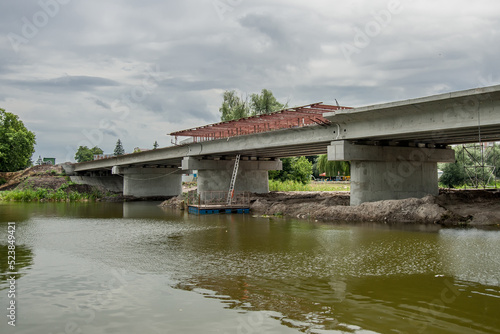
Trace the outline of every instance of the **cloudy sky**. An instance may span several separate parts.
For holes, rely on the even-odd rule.
[[[335,104],[334,99],[347,106],[362,106],[496,84],[500,83],[500,2],[492,0],[465,1],[419,0],[356,0],[350,1],[300,0],[109,0],[103,1],[85,0],[5,0],[0,3],[0,107],[19,115],[29,129],[36,133],[37,141],[35,157],[56,157],[58,162],[72,160],[79,145],[100,146],[106,153],[111,153],[119,137],[128,153],[136,147],[151,148],[156,139],[161,147],[170,146],[171,138],[166,134],[179,130],[218,121],[223,91],[237,89],[243,96],[258,92],[263,88],[270,89],[280,101],[292,106],[321,102]]]

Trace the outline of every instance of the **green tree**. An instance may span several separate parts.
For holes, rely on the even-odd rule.
[[[293,157],[291,158],[286,158],[282,159],[283,167],[281,171],[270,171],[269,176],[271,179],[283,181],[290,180],[304,183],[305,184],[309,182],[312,174],[312,168],[313,164],[305,157]]]
[[[266,89],[262,89],[261,94],[252,94],[250,100],[250,106],[252,115],[256,115],[267,114],[281,110],[286,106],[278,102],[271,91]]]
[[[492,166],[495,166],[495,175],[496,177],[500,177],[500,146],[496,145],[495,143],[492,149],[490,150],[492,150],[487,160],[487,163]]]
[[[122,143],[120,139],[118,139],[118,140],[115,147],[114,151],[114,155],[117,156],[125,154],[125,151],[123,147]]]
[[[80,163],[80,162],[93,161],[94,159],[94,155],[96,155],[103,154],[103,150],[96,146],[90,149],[86,146],[80,146],[77,151],[75,155],[75,160]]]
[[[223,102],[219,110],[221,114],[221,121],[229,121],[256,115],[268,114],[277,111],[281,110],[286,107],[286,106],[277,101],[273,94],[270,90],[263,89],[260,94],[252,94],[250,97],[250,102],[242,97],[238,97],[236,90],[229,91],[225,91],[223,95]]]
[[[443,173],[438,181],[448,188],[453,188],[457,186],[461,186],[465,184],[467,176],[466,175],[463,163],[458,161],[454,163],[447,163],[443,168]]]
[[[225,91],[223,95],[223,104],[219,110],[221,114],[221,121],[228,121],[242,118],[250,116],[250,111],[248,105],[248,103],[241,98],[237,96],[237,92],[234,90],[230,91]]]
[[[319,156],[317,155],[313,155],[315,156],[306,156],[306,158],[310,163],[311,161],[312,167],[312,174],[314,177],[315,178],[319,177],[319,171],[317,167],[318,166],[318,162]]]
[[[31,165],[31,157],[34,152],[34,147],[36,143],[35,134],[27,129],[17,115],[4,111],[6,110],[0,108],[0,172],[7,172],[18,171]]]
[[[102,155],[104,153],[103,150],[96,146],[91,149],[91,150],[94,156],[95,155]]]
[[[350,162],[342,161],[329,161],[327,154],[319,155],[317,167],[320,173],[326,173],[326,176],[330,177],[339,175],[346,175],[346,176],[350,175]]]

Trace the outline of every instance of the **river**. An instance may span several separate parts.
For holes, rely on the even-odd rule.
[[[0,287],[0,333],[145,333],[483,333],[500,333],[500,231],[442,229],[432,226],[394,226],[375,224],[338,225],[280,218],[264,218],[247,215],[227,215],[193,216],[181,211],[158,208],[157,203],[132,202],[124,203],[0,203],[0,268],[3,272]],[[7,260],[9,222],[16,224],[16,328],[8,324],[9,290]]]

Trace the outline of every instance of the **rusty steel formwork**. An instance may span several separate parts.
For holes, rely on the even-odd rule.
[[[280,111],[268,114],[257,115],[241,119],[211,124],[203,126],[170,133],[171,136],[175,137],[175,144],[178,144],[178,137],[192,137],[194,142],[198,142],[232,137],[297,127],[301,127],[313,125],[327,125],[331,122],[322,116],[325,113],[345,109],[353,109],[348,107],[325,105],[320,102],[314,104],[298,107],[285,109]]]

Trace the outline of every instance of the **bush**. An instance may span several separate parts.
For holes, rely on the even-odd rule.
[[[299,182],[291,180],[279,181],[281,180],[271,180],[270,179],[269,184],[270,191],[308,191],[309,187],[301,182]]]
[[[450,188],[458,187],[464,185],[466,178],[463,165],[459,163],[450,163],[445,165],[443,169],[443,173],[438,181],[447,187]]]
[[[274,180],[278,180],[283,182],[288,181],[292,181],[299,182],[303,184],[307,184],[310,181],[312,173],[312,164],[307,158],[303,157],[299,158],[296,157],[292,158],[286,158],[282,159],[283,167],[282,171],[270,171],[269,174],[270,179]]]

